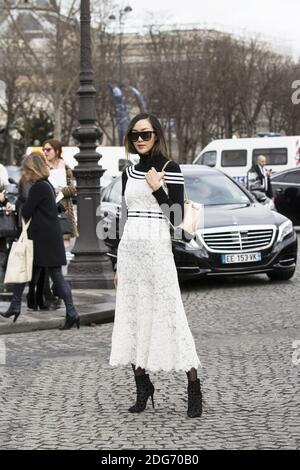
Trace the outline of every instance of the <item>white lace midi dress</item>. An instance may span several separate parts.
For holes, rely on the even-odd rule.
[[[109,362],[112,367],[132,363],[136,366],[152,371],[164,370],[187,371],[200,365],[192,335],[187,320],[183,304],[173,255],[169,224],[152,192],[151,188],[145,178],[145,173],[136,171],[133,166],[126,169],[128,178],[124,195],[128,211],[128,215],[124,228],[123,234],[118,247],[117,260],[118,284],[116,291],[116,305],[110,358]]]

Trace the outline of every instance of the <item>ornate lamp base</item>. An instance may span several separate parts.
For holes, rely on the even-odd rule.
[[[111,260],[108,256],[102,255],[98,257],[85,255],[77,255],[70,263],[68,267],[68,274],[66,278],[72,288],[83,289],[110,289],[114,288],[114,284],[113,280],[114,276],[114,272],[112,269],[112,264]]]

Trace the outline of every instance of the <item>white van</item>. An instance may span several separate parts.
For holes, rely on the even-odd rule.
[[[106,170],[103,175],[101,179],[101,186],[104,187],[110,183],[112,179],[120,175],[121,175],[123,169],[127,162],[125,152],[125,148],[121,146],[110,147],[102,146],[96,147],[96,151],[102,155],[102,157],[99,161],[98,164],[102,166]],[[75,146],[63,146],[62,151],[62,156],[66,163],[73,169],[78,163],[74,156],[79,152],[79,148]],[[42,152],[42,147],[28,147],[25,154],[28,154],[35,151]]]
[[[272,137],[238,138],[214,140],[207,145],[194,160],[192,164],[199,164],[214,167],[221,170],[238,181],[240,184],[247,185],[247,173],[256,162],[259,155],[265,155],[267,160],[266,168],[271,169],[273,173],[294,167],[300,164],[300,136],[288,136],[284,137]]]

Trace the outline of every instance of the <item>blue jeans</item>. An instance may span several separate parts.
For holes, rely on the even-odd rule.
[[[59,297],[63,299],[66,307],[66,315],[73,318],[77,318],[78,314],[75,307],[73,303],[72,293],[69,285],[63,276],[61,267],[48,267],[49,273]],[[22,296],[26,283],[20,284],[14,284],[13,289],[13,293],[12,300],[10,305],[10,309],[16,310],[20,310],[21,306],[21,302]],[[36,284],[40,276],[41,270],[44,268],[35,266],[33,268],[32,281]]]

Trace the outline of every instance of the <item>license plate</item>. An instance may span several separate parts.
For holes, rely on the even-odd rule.
[[[221,255],[222,262],[223,264],[242,263],[256,262],[261,261],[261,255],[260,251],[255,253],[249,253],[233,254],[229,254]]]

